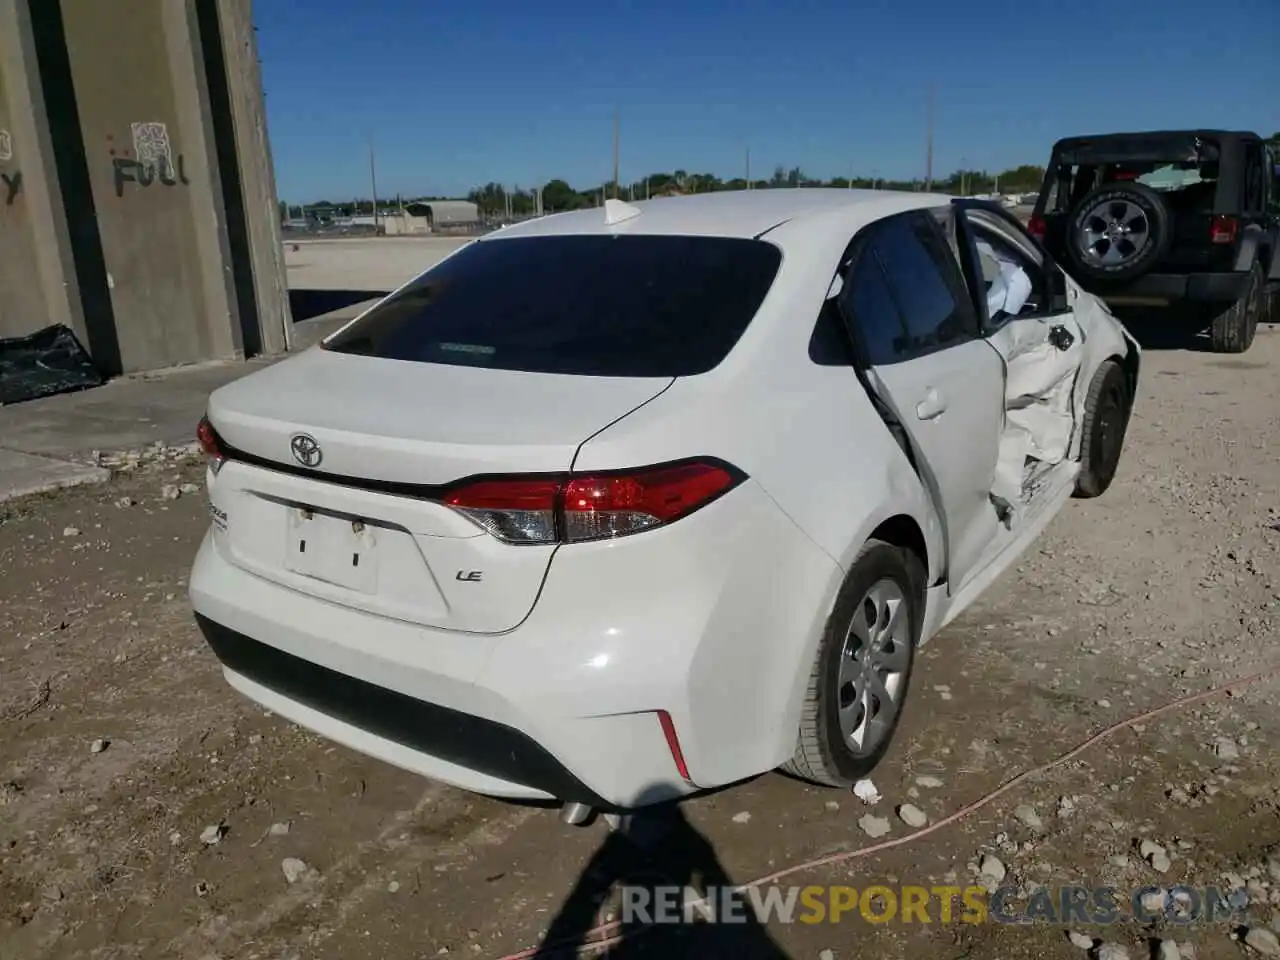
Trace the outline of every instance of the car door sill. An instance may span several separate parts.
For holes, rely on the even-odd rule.
[[[944,627],[959,615],[1011,565],[1039,535],[1072,495],[1080,462],[1067,460],[1038,476],[1033,499],[1020,505],[1011,529],[1001,528],[1001,533],[993,541],[972,575],[957,589],[937,629]]]

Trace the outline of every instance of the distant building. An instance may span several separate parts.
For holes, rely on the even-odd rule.
[[[435,232],[438,228],[467,227],[477,224],[480,220],[479,208],[474,202],[463,200],[412,201],[403,205],[401,213],[384,216],[386,234],[418,234]]]

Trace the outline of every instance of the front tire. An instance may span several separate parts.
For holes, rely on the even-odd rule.
[[[1213,318],[1210,328],[1211,347],[1214,352],[1239,354],[1247,351],[1252,344],[1255,337],[1257,325],[1265,310],[1266,283],[1261,264],[1255,261],[1250,271],[1248,284],[1239,299]]]
[[[781,769],[815,784],[846,788],[871,771],[887,752],[901,717],[922,626],[926,575],[922,563],[912,552],[872,539],[861,550],[838,596],[817,651],[802,712],[795,753]]]
[[[1080,471],[1077,477],[1075,493],[1080,498],[1098,497],[1109,488],[1117,470],[1132,407],[1132,400],[1128,379],[1122,366],[1115,359],[1102,362],[1093,376],[1085,402]]]

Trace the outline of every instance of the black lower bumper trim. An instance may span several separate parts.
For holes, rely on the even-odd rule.
[[[529,736],[509,726],[427,702],[337,672],[269,646],[196,614],[197,623],[216,656],[227,668],[291,700],[377,736],[438,759],[515,784],[545,792],[558,800],[581,802],[597,808],[610,807]]]
[[[1247,285],[1248,273],[1147,274],[1129,282],[1110,284],[1102,282],[1085,283],[1086,288],[1104,299],[1145,298],[1200,302],[1232,303],[1242,295]]]

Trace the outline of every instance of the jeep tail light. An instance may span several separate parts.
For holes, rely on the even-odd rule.
[[[1237,236],[1239,228],[1239,221],[1235,216],[1218,215],[1213,217],[1211,228],[1210,239],[1213,244],[1230,244],[1234,242]]]
[[[196,436],[202,451],[209,460],[209,464],[216,474],[227,458],[226,449],[220,437],[207,417],[201,417],[197,428]]]
[[[485,479],[457,487],[444,497],[444,503],[462,513],[502,541],[517,544],[567,543],[616,538],[672,523],[716,499],[741,482],[743,475],[729,465],[709,460],[694,460],[633,470],[554,477],[520,477]]]
[[[1032,216],[1029,221],[1028,226],[1028,232],[1039,240],[1043,241],[1046,234],[1046,223],[1043,217],[1039,216]]]

